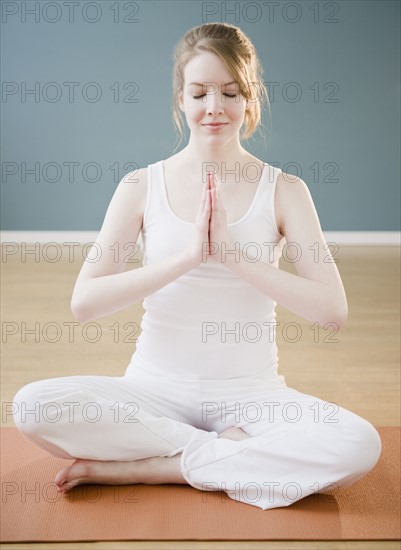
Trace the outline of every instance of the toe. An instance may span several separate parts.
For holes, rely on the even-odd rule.
[[[65,468],[59,472],[57,474],[55,478],[55,483],[58,488],[60,488],[64,483],[66,479],[68,470],[70,469],[70,467],[66,467],[68,468]]]
[[[88,468],[86,462],[82,460],[76,460],[73,464],[65,468],[58,473],[55,478],[55,482],[58,490],[64,492],[81,483],[87,478],[87,472]]]

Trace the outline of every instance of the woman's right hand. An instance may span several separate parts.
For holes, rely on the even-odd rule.
[[[211,209],[211,193],[209,183],[209,176],[207,173],[206,181],[204,184],[200,203],[195,223],[195,229],[192,241],[187,251],[193,267],[197,267],[201,262],[205,262],[210,254],[209,243],[209,225]]]

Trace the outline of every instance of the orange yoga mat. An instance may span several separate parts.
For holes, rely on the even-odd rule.
[[[349,487],[333,489],[323,494],[311,495],[289,506],[265,511],[250,505],[230,499],[224,492],[204,492],[187,485],[126,485],[122,486],[88,485],[77,486],[64,495],[57,492],[54,483],[55,473],[73,461],[53,457],[33,444],[15,428],[1,428],[1,486],[2,490],[1,511],[1,542],[147,540],[276,540],[400,539],[400,427],[377,427],[382,439],[383,451],[377,466],[363,478]]]

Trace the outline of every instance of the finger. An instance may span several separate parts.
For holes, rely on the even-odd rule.
[[[209,174],[210,176],[210,188],[212,189],[216,188],[216,178],[215,174],[210,172]]]
[[[217,200],[216,190],[215,188],[211,190],[212,198],[212,210],[217,210],[218,205]]]
[[[219,198],[219,187],[217,177],[218,176],[214,175],[214,185],[216,190],[217,198]]]
[[[213,174],[213,186],[215,190],[216,188],[216,191],[218,191],[217,184],[217,178],[216,174]]]
[[[207,198],[205,206],[203,213],[203,215],[205,218],[205,219],[209,220],[210,218],[211,204],[210,206],[211,199],[210,195],[211,191],[209,189],[207,192]]]
[[[198,215],[200,215],[202,214],[204,210],[207,197],[208,189],[208,182],[206,178],[206,181],[203,187],[201,198],[198,210]]]
[[[213,201],[212,208],[216,213],[216,215],[222,215],[224,212],[224,208],[221,201],[219,196],[218,189],[214,189],[213,192]]]
[[[210,209],[210,190],[207,190],[206,199],[204,205],[204,211],[206,211],[209,207]]]

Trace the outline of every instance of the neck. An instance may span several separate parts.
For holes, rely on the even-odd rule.
[[[206,171],[215,172],[220,180],[220,175],[231,171],[240,170],[240,166],[250,155],[241,145],[239,141],[233,144],[232,142],[226,143],[218,147],[212,146],[204,141],[201,142],[191,137],[188,144],[183,150],[178,153],[183,163],[187,165],[193,174],[205,175]]]

